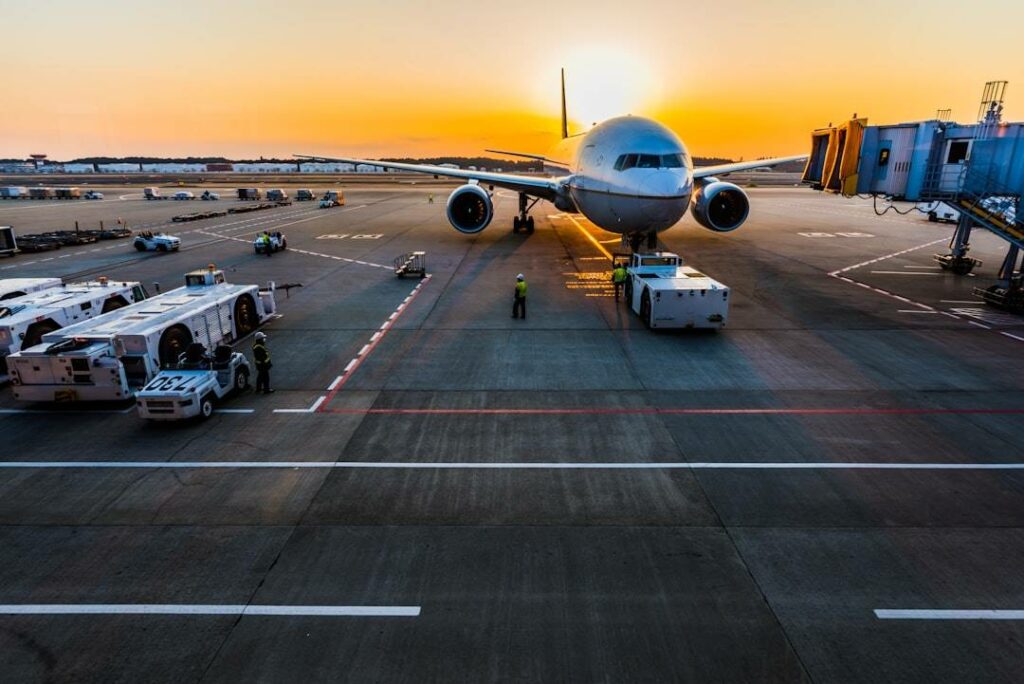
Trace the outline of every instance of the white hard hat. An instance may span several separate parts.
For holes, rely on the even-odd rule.
[[[264,340],[267,338],[266,334],[261,331],[257,332],[256,331],[255,338],[257,340]]]
[[[523,274],[521,273],[520,273],[516,276],[517,280],[524,280],[525,278]]]

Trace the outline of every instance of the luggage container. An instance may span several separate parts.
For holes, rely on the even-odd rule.
[[[28,196],[28,192],[27,188],[18,186],[7,186],[3,187],[0,187],[0,199],[21,199]]]
[[[141,301],[146,297],[145,291],[139,282],[120,282],[112,283],[105,279],[93,282],[75,283],[47,289],[10,300],[0,305],[0,381],[7,380],[6,357],[20,349],[32,347],[41,343],[43,335]]]
[[[211,269],[186,273],[186,286],[43,336],[41,344],[9,355],[8,365],[14,398],[21,401],[117,401],[131,398],[163,368],[172,367],[190,344],[198,342],[208,349],[236,342],[254,331],[275,313],[273,286],[262,290],[255,285],[233,285],[226,282],[223,271]]]
[[[159,188],[153,187],[147,187],[142,190],[145,200],[159,200],[164,199]]]
[[[269,201],[281,202],[282,201],[288,200],[289,197],[286,191],[282,189],[268,189],[266,193],[266,199]]]
[[[34,200],[39,200],[52,199],[54,196],[54,192],[53,188],[45,187],[33,187],[35,188],[29,188],[28,198]]]
[[[262,197],[262,193],[260,189],[256,188],[239,188],[237,191],[237,199],[241,201],[259,201]]]
[[[79,188],[75,187],[54,188],[54,196],[58,199],[81,199],[81,192]]]
[[[14,256],[18,251],[16,236],[12,227],[8,226],[0,226],[0,256]]]

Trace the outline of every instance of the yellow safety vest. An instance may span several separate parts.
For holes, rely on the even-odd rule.
[[[525,298],[527,293],[527,283],[524,281],[517,281],[516,286],[516,296],[520,298]]]
[[[612,279],[614,283],[621,283],[625,281],[627,277],[627,273],[625,269],[621,266],[613,269],[613,277]]]

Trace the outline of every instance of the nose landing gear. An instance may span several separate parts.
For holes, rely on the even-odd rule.
[[[646,243],[646,248],[651,251],[658,247],[657,232],[651,231],[646,233],[639,233],[623,234],[622,238],[624,246],[628,244],[631,251],[638,252],[643,244]]]
[[[534,218],[529,215],[529,210],[538,202],[540,198],[534,198],[532,202],[529,201],[529,197],[523,193],[519,193],[518,197],[519,205],[518,215],[513,220],[513,233],[517,233],[522,230],[529,234],[534,233]]]

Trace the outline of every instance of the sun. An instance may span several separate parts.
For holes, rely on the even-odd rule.
[[[565,56],[563,65],[566,71],[566,92],[568,117],[571,123],[586,130],[594,125],[612,117],[633,114],[639,115],[651,109],[657,98],[656,87],[657,81],[651,67],[634,54],[622,49],[602,45],[575,48]]]

